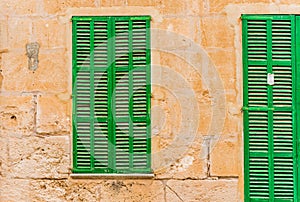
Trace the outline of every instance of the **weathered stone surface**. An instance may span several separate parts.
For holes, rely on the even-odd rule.
[[[83,202],[102,201],[100,197],[101,197],[99,193],[101,189],[102,182],[93,181],[85,180],[87,181],[61,180],[37,180],[35,181],[31,181],[30,185],[31,195],[31,201],[35,201],[63,202],[66,201]]]
[[[160,181],[146,180],[100,180],[94,181],[96,180],[39,180],[35,181],[31,181],[30,186],[31,192],[32,190],[31,199],[34,201],[83,201],[89,202],[92,201],[101,201],[108,202],[112,201],[119,202],[123,201],[134,202],[142,201],[149,202],[160,202],[164,200],[163,185]]]
[[[26,15],[35,14],[37,10],[36,8],[37,6],[37,1],[33,0],[23,1],[17,1],[13,2],[9,0],[2,0],[0,1],[0,5],[1,11],[0,9],[0,14],[7,15]]]
[[[62,48],[66,47],[66,43],[67,37],[66,39],[67,29],[67,25],[60,21],[56,19],[55,20],[43,19],[42,20],[38,20],[34,21],[32,25],[33,33],[34,38],[40,43],[40,45],[43,49],[56,48]]]
[[[159,6],[161,14],[175,14],[179,15],[184,13],[187,12],[188,8],[186,2],[187,1],[175,0],[169,1],[165,1],[157,0],[156,3],[157,6]]]
[[[0,201],[3,202],[24,202],[22,201],[30,202],[31,200],[29,186],[30,183],[29,180],[17,179],[10,179],[0,178]]]
[[[71,110],[70,106],[71,104],[71,100],[70,95],[66,94],[61,94],[57,96],[48,95],[50,96],[44,96],[42,95],[38,97],[37,104],[37,133],[44,134],[49,134],[64,135],[69,133],[70,132],[71,122],[70,124]]]
[[[0,41],[0,50],[3,49],[7,49],[8,45],[8,25],[7,18],[0,18],[0,36],[1,34]],[[1,65],[0,68],[1,70]],[[1,90],[1,85],[0,88]],[[1,57],[1,53],[0,55]],[[1,60],[0,62],[1,64]]]
[[[32,91],[57,93],[64,92],[68,90],[68,82],[70,77],[72,76],[68,74],[68,70],[66,66],[66,61],[65,57],[59,57],[64,55],[65,52],[61,50],[57,50],[48,52],[41,51],[39,55],[39,64],[37,70],[33,71],[29,70],[28,65],[28,59],[25,54],[25,43],[23,47],[24,52],[17,51],[8,53],[3,55],[3,67],[2,71],[3,79],[3,85],[2,89],[5,91],[24,92]]]
[[[30,35],[31,29],[31,20],[27,18],[20,18],[14,17],[16,18],[9,18],[8,21],[8,45],[10,49],[14,49],[16,48],[21,49],[25,49],[25,46],[30,40],[31,33]]]
[[[71,0],[45,0],[43,1],[44,5],[44,10],[49,14],[61,13],[65,11],[65,9],[75,7],[75,8],[86,7],[94,7],[95,5],[95,1],[93,0],[75,0],[77,1]]]
[[[209,11],[212,12],[217,12],[215,13],[222,12],[224,8],[224,7],[231,3],[233,4],[236,3],[241,2],[241,0],[211,0],[207,1],[209,2]]]
[[[216,202],[222,202],[226,201],[235,202],[240,201],[238,200],[237,185],[237,180],[205,180],[197,181],[191,180],[179,181],[171,180],[167,182],[166,193],[166,197],[167,201],[177,202],[187,201]]]
[[[68,86],[71,76],[69,73],[66,61],[65,55],[65,51],[59,49],[59,50],[48,52],[41,52],[39,56],[40,60],[39,61],[39,68],[35,71],[34,76],[33,90],[39,90],[37,91],[56,93],[60,93],[64,92],[68,90]],[[59,57],[62,56],[64,57]]]
[[[6,175],[8,168],[8,138],[6,138],[2,136],[0,136],[0,146],[1,144],[0,149],[0,181],[2,176],[3,178]],[[1,196],[1,191],[0,194]]]
[[[127,0],[128,7],[129,6],[155,6],[155,0]]]
[[[8,135],[22,137],[20,136],[27,135],[34,127],[34,107],[33,100],[32,96],[7,96],[1,95],[0,98],[0,136]]]
[[[165,32],[171,32],[180,35],[182,35],[190,39],[193,39],[195,30],[195,27],[197,27],[197,24],[198,20],[196,23],[193,17],[187,17],[183,18],[179,17],[166,17],[168,18],[164,18],[163,21],[156,27],[159,29],[165,30]]]
[[[9,139],[8,148],[9,146],[9,176],[15,178],[49,178],[56,179],[67,178],[70,170],[70,154],[69,147],[70,141],[67,136],[56,136],[52,137],[44,137],[12,138]]]
[[[201,21],[201,31],[202,29],[201,36],[201,42],[203,46],[207,47],[211,47],[226,48],[230,47],[230,48],[234,46],[234,33],[233,29],[226,20],[226,16],[210,16],[206,17],[203,17]]]
[[[211,163],[210,166],[210,172],[211,176],[238,176],[239,172],[238,167],[239,162],[240,164],[240,159],[242,158],[239,151],[237,138],[232,139],[232,140],[228,139],[224,139],[221,137],[217,140],[216,144],[212,145],[211,149],[210,158]]]
[[[101,0],[101,6],[105,7],[108,6],[126,6],[126,2],[128,1],[124,0]]]
[[[100,196],[101,194],[101,200],[106,201],[114,201],[118,202],[125,201],[132,201],[159,202],[164,200],[163,185],[160,181],[148,180],[138,180],[118,181],[113,180],[111,181],[106,181],[101,188]]]

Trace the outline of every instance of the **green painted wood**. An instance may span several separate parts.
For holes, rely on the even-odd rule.
[[[243,108],[244,112],[245,186],[245,201],[298,201],[297,189],[298,185],[297,174],[297,167],[298,163],[297,154],[297,130],[299,130],[296,124],[298,114],[296,110],[296,75],[298,76],[296,69],[297,64],[296,57],[295,36],[300,37],[296,35],[295,20],[295,16],[291,15],[242,15],[243,27],[243,50],[244,104]],[[275,84],[270,86],[267,82],[267,74],[274,74],[275,80]]]
[[[150,80],[150,16],[129,16],[93,17],[73,16],[73,122],[73,172],[78,173],[151,173],[150,98],[151,89]]]

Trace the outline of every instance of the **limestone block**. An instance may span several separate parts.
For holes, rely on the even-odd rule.
[[[7,172],[8,166],[8,138],[6,138],[2,136],[0,136],[0,177],[5,176]],[[0,180],[1,182],[1,177]],[[1,191],[0,194],[1,196]]]
[[[129,6],[154,6],[155,4],[155,0],[127,0],[128,7]]]
[[[215,49],[209,50],[207,51],[210,58],[216,67],[224,67],[218,71],[220,71],[223,69],[225,69],[226,73],[225,71],[224,74],[229,74],[230,72],[236,64],[236,58],[235,51],[233,47],[229,48],[223,49]],[[228,68],[223,68],[226,67]]]
[[[3,202],[27,202],[31,201],[30,198],[30,182],[29,180],[17,179],[10,179],[0,178],[0,201]]]
[[[100,180],[95,181],[93,180],[35,180],[30,183],[30,188],[32,193],[30,198],[34,201],[47,201],[51,202],[68,201],[84,201],[88,202],[95,201],[112,202],[110,201],[119,202],[136,202],[141,201],[150,202],[159,202],[164,201],[163,185],[160,181],[146,180]]]
[[[238,111],[241,113],[235,115],[227,114],[225,119],[224,126],[222,133],[223,136],[229,134],[234,134],[242,129],[242,120],[241,111]],[[233,112],[229,112],[232,113],[237,113],[238,108]]]
[[[243,0],[243,3],[268,3],[271,1],[267,0]],[[279,2],[282,3],[282,0]],[[295,1],[294,1],[295,3],[297,2]],[[297,3],[299,3],[298,1]]]
[[[186,201],[217,202],[222,202],[226,201],[235,202],[239,201],[238,198],[238,192],[237,194],[238,189],[237,180],[188,180],[182,181],[178,180],[171,180],[167,182],[166,193],[166,201],[178,202],[182,201]]]
[[[100,197],[99,192],[101,189],[101,182],[97,181],[91,181],[87,180],[85,181],[63,180],[35,180],[30,182],[31,196],[31,200],[34,201],[60,202],[70,201],[77,202],[85,202],[100,201]]]
[[[234,31],[233,29],[227,21],[226,16],[217,16],[219,17],[213,16],[209,16],[207,17],[203,17],[201,21],[201,30],[202,28],[201,37],[201,41],[203,46],[208,47],[229,48],[235,47],[234,46]]]
[[[297,0],[280,0],[280,3],[285,4],[297,4],[300,2]]]
[[[25,45],[30,41],[31,31],[31,24],[32,20],[28,18],[24,17],[20,18],[13,18],[13,17],[8,19],[8,41],[9,49],[14,49],[16,48],[21,49],[25,49]],[[18,5],[18,3],[15,4]]]
[[[6,49],[8,46],[8,23],[6,18],[0,18],[0,37],[1,35],[0,40],[0,50],[2,49]],[[0,70],[1,68],[1,67],[0,65]],[[0,63],[1,64],[1,60]]]
[[[128,5],[125,3],[128,1],[124,0],[101,0],[101,5],[102,7],[113,6],[124,6]]]
[[[68,69],[67,60],[65,56],[66,54],[65,50],[60,50],[60,49],[56,51],[45,52],[41,52],[39,56],[39,65],[38,69],[34,73],[34,77],[32,90],[36,90],[38,91],[55,93],[59,92],[60,93],[68,91],[68,85],[71,85],[70,81],[72,76]]]
[[[216,144],[212,145],[210,156],[211,158],[211,163],[210,168],[211,176],[238,176],[239,173],[238,168],[239,164],[242,165],[242,156],[240,152],[240,145],[238,144],[237,137],[230,139],[226,140],[221,137],[217,142]]]
[[[194,18],[190,17],[184,17],[186,18],[178,17],[166,17],[168,18],[163,18],[162,22],[157,25],[156,27],[159,29],[165,30],[167,32],[171,32],[177,34],[182,35],[190,39],[193,39],[194,29],[196,26],[197,28],[197,22],[195,22]]]
[[[100,193],[101,197],[101,201],[108,202],[112,201],[117,202],[124,202],[122,201],[131,202],[136,202],[140,201],[147,202],[159,202],[164,201],[163,185],[160,181],[148,180],[128,180],[124,181],[116,180],[110,180],[105,182],[101,188]]]
[[[0,96],[0,136],[8,135],[8,134],[12,136],[16,135],[19,136],[21,132],[24,135],[32,131],[34,127],[34,107],[33,100],[31,96]]]
[[[15,178],[46,178],[61,179],[67,177],[71,166],[70,159],[70,142],[69,137],[65,136],[56,136],[52,137],[47,137],[43,138],[39,137],[19,138],[10,138],[8,146],[9,148],[9,176]]]
[[[34,81],[34,74],[33,72],[29,70],[28,65],[27,58],[25,54],[25,43],[23,47],[24,48],[24,52],[19,52],[11,51],[8,53],[2,55],[3,64],[2,71],[3,78],[2,89],[4,91],[9,91],[22,92],[26,91],[33,90],[34,86],[33,87]]]
[[[179,15],[187,12],[188,11],[188,7],[186,3],[186,1],[176,0],[168,1],[156,0],[156,7],[157,5],[160,9],[160,12],[163,14],[174,14]]]
[[[0,9],[0,14],[7,15],[25,15],[32,14],[36,13],[37,9],[36,10],[37,4],[38,3],[34,0],[22,1],[14,1],[6,0],[2,0],[0,1],[0,5],[1,11]]]
[[[50,134],[63,135],[70,132],[71,126],[70,120],[71,106],[71,101],[70,97],[50,96],[52,95],[46,96],[43,95],[38,97],[37,106],[37,133],[46,134]]]
[[[61,22],[56,19],[54,20],[44,19],[42,20],[37,20],[33,21],[33,34],[35,38],[40,44],[40,45],[43,49],[60,48],[65,48],[66,46],[66,35],[67,31],[66,29],[67,25]]]
[[[5,54],[3,54],[3,66],[2,70],[3,80],[3,85],[2,89],[5,91],[25,92],[28,91],[51,92],[51,93],[64,92],[68,90],[68,84],[71,79],[71,74],[69,74],[69,70],[67,68],[66,61],[65,57],[59,57],[64,55],[66,53],[61,50],[53,51],[44,53],[42,50],[39,56],[39,62],[37,70],[33,71],[29,70],[28,65],[28,59],[25,53],[25,44],[23,45],[24,52],[17,51],[13,51]]]
[[[218,13],[223,11],[224,7],[226,7],[228,4],[241,3],[241,0],[209,0],[209,10],[210,12],[214,12]]]
[[[95,1],[93,0],[75,0],[77,1],[71,0],[44,0],[44,10],[49,14],[55,14],[64,12],[66,8],[70,8],[75,7],[73,8],[88,7],[95,7]]]
[[[172,158],[172,156],[167,156],[167,157],[162,154],[158,159],[156,155],[154,155],[153,160],[158,161],[164,161],[166,162],[165,166],[162,166],[158,169],[155,172],[157,179],[203,179],[207,177],[207,160],[202,158],[201,159],[201,154],[199,152],[195,152],[192,154],[183,154],[183,155],[173,159],[165,159],[168,158]],[[165,155],[169,155],[167,152]],[[161,166],[163,163],[165,162],[161,162]]]

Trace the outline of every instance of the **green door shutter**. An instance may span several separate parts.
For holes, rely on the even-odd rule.
[[[102,173],[151,173],[151,148],[150,125],[150,33],[150,16],[138,16],[136,17],[73,17],[73,141],[73,172]]]
[[[297,183],[296,139],[295,82],[295,16],[289,15],[243,15],[243,51],[244,85],[244,121],[245,173],[245,201],[297,201]]]

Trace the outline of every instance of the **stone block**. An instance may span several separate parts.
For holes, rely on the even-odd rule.
[[[300,2],[297,0],[280,0],[280,3],[283,4],[297,4]]]
[[[7,18],[0,18],[0,37],[1,35],[0,40],[0,51],[7,48],[8,46],[8,25]],[[1,64],[1,59],[0,62]],[[1,70],[1,65],[0,68]]]
[[[33,100],[32,96],[5,96],[1,95],[0,98],[0,136],[8,135],[13,136],[17,135],[15,136],[25,135],[26,133],[33,132],[34,124],[34,107]]]
[[[242,164],[242,156],[240,153],[240,146],[242,146],[238,144],[238,139],[237,137],[229,139],[223,139],[223,137],[220,137],[214,145],[212,145],[210,156],[211,160],[210,171],[211,176],[238,176],[239,173],[238,168],[239,164]]]
[[[226,74],[227,73],[231,73],[228,71],[232,71],[232,70],[236,65],[236,61],[235,50],[232,48],[227,48],[225,49],[209,49],[207,52],[211,60],[217,68],[218,67],[224,67],[222,68],[227,70]],[[228,68],[223,68],[226,67]],[[221,68],[220,69],[221,71]]]
[[[101,0],[101,4],[100,2],[101,7],[105,7],[118,6],[126,6],[126,0]]]
[[[36,0],[20,1],[0,0],[0,5],[1,11],[0,9],[0,14],[5,15],[24,15],[35,14],[37,11],[37,2]]]
[[[9,18],[8,21],[8,48],[11,49],[24,49],[24,53],[22,54],[25,54],[25,47],[26,43],[30,42],[31,32],[31,26],[32,20],[28,18],[24,17],[20,18]]]
[[[192,40],[194,36],[194,28],[197,27],[196,23],[192,17],[184,17],[184,18],[176,16],[177,17],[171,17],[163,18],[162,22],[157,25],[157,28],[160,29],[164,30],[166,32],[170,32],[177,35],[182,35],[187,38]]]
[[[67,58],[63,56],[67,53],[63,50],[58,50],[56,51],[52,51],[48,53],[46,52],[40,54],[39,59],[39,66],[37,70],[35,71],[34,76],[34,83],[33,90],[36,90],[44,92],[66,92],[68,89],[68,85],[71,85],[70,81],[72,76],[69,71],[68,68],[66,59]]]
[[[116,202],[131,201],[160,202],[164,200],[163,185],[160,181],[146,180],[96,180],[98,181],[90,180],[36,180],[30,182],[30,188],[32,193],[30,198],[34,201],[83,201],[87,202],[94,201],[101,201],[108,202],[112,201]]]
[[[223,12],[223,10],[228,4],[241,3],[242,0],[209,0],[209,11],[214,13],[218,13]]]
[[[0,180],[1,182],[1,177],[6,175],[8,167],[8,138],[4,137],[5,136],[0,136],[0,146],[1,144],[0,149]],[[1,133],[3,133],[2,131]]]
[[[23,92],[34,91],[55,93],[60,92],[64,92],[68,90],[68,84],[71,79],[71,75],[67,67],[65,57],[59,57],[65,55],[65,52],[61,50],[57,50],[48,52],[43,52],[39,54],[39,62],[37,70],[33,71],[29,70],[28,65],[28,59],[25,53],[25,43],[24,45],[24,52],[17,51],[8,53],[3,55],[3,67],[2,71],[3,79],[3,85],[2,89],[5,91]]]
[[[2,75],[3,79],[2,84],[2,91],[24,92],[28,91],[33,90],[34,74],[30,69],[29,71],[27,58],[25,54],[25,43],[23,47],[24,48],[24,52],[15,51],[11,51],[8,53],[2,55],[3,64],[2,71]]]
[[[128,7],[129,6],[155,6],[155,0],[127,0]]]
[[[119,202],[128,201],[133,201],[154,202],[159,202],[164,201],[164,196],[163,185],[160,181],[148,180],[128,180],[124,181],[118,180],[110,180],[106,182],[105,182],[101,188],[100,193],[101,197],[101,201],[109,202],[110,201]]]
[[[59,14],[65,12],[66,9],[69,8],[73,8],[90,7],[95,7],[95,1],[93,0],[75,0],[77,1],[71,0],[44,0],[44,10],[49,14]]]
[[[71,97],[69,96],[66,97],[62,96],[50,96],[52,95],[46,96],[42,95],[38,97],[37,104],[37,133],[43,134],[47,134],[64,135],[69,133],[71,129],[70,116],[71,118]]]
[[[9,148],[9,172],[8,176],[12,178],[34,178],[38,179],[43,178],[62,179],[67,178],[69,173],[71,164],[70,161],[70,142],[69,137],[65,136],[56,136],[52,137],[44,137],[46,138],[39,137],[17,138],[10,138],[8,146]]]
[[[56,19],[54,20],[45,19],[43,20],[37,20],[33,21],[33,26],[32,24],[33,30],[33,34],[36,41],[40,43],[41,48],[44,49],[64,48],[68,45],[66,45],[67,38],[66,37],[67,29],[67,24],[61,22]]]
[[[83,202],[102,201],[99,194],[101,187],[102,182],[96,181],[84,180],[86,181],[66,180],[35,180],[30,182],[31,198],[32,201],[40,201],[59,202],[70,201],[79,202]]]
[[[31,192],[30,191],[30,182],[29,180],[17,179],[12,179],[0,178],[0,201],[3,202],[16,202],[31,201],[30,196]]]
[[[243,0],[243,3],[270,3],[270,0]],[[282,3],[282,0],[280,0],[280,3]],[[295,1],[294,1],[295,3],[297,2]],[[299,3],[298,1],[297,3]]]
[[[169,1],[155,0],[156,7],[157,5],[160,9],[160,12],[164,15],[173,14],[178,15],[182,14],[187,13],[189,8],[186,3],[186,1],[176,0]]]
[[[166,193],[166,201],[178,202],[187,201],[216,202],[222,202],[226,201],[234,202],[238,202],[238,185],[237,180],[187,180],[183,181],[179,180],[171,180],[167,182]]]
[[[201,21],[201,31],[202,29],[201,36],[201,42],[204,47],[223,48],[230,48],[234,47],[234,31],[233,29],[227,21],[227,19],[225,15],[220,15],[222,16],[213,16],[203,17]]]

